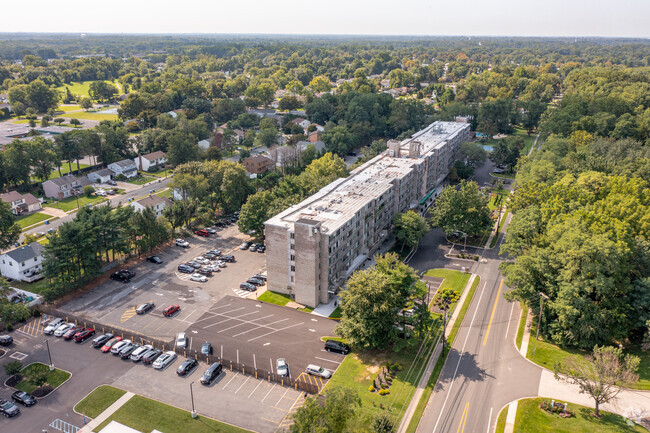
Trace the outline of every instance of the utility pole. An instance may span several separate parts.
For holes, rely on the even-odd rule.
[[[49,363],[49,367],[50,371],[54,371],[54,368],[51,356],[51,354],[49,346],[49,340],[45,340],[46,345],[48,353]]]

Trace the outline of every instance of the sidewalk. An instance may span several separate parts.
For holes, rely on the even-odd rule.
[[[91,421],[78,431],[78,433],[90,433],[98,426],[111,416],[121,407],[132,398],[135,394],[131,392],[127,392],[116,401],[97,417]]]
[[[338,295],[334,295],[330,300],[328,304],[320,304],[313,310],[311,314],[313,314],[324,317],[329,317],[334,311],[338,305],[338,299],[339,299]]]
[[[404,433],[409,425],[422,396],[436,364],[441,353],[442,345],[438,339],[436,346],[424,372],[420,380],[407,408],[397,431],[399,433]],[[458,317],[470,290],[468,289],[472,286],[477,274],[472,274],[459,300],[450,320],[447,325],[447,330],[453,329],[454,324]]]

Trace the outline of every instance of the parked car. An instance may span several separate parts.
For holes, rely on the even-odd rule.
[[[119,354],[121,350],[126,348],[132,346],[132,344],[131,340],[126,339],[128,340],[124,340],[120,341],[113,345],[113,346],[110,350],[110,352],[114,355],[119,355]]]
[[[76,334],[85,329],[84,328],[84,327],[80,325],[76,325],[72,328],[71,328],[65,332],[61,337],[65,340],[69,340],[73,339]]]
[[[95,338],[92,342],[92,346],[95,348],[99,348],[103,346],[106,342],[113,338],[113,334],[109,333],[105,333]]]
[[[162,316],[168,317],[179,311],[180,311],[180,306],[176,304],[172,305],[170,305],[165,308],[162,313],[164,315]]]
[[[146,303],[141,304],[136,307],[136,313],[139,314],[144,314],[154,309],[155,305],[153,302],[144,302]]]
[[[158,349],[153,349],[143,355],[142,360],[143,364],[150,364],[154,362],[162,353],[162,350]]]
[[[156,255],[147,257],[147,261],[157,264],[162,264],[163,262],[163,260],[158,256],[154,256]]]
[[[505,173],[505,170],[501,168],[494,168],[496,169],[492,170],[492,173],[497,174],[501,174]]]
[[[329,379],[332,375],[330,371],[319,366],[312,364],[311,364],[307,366],[306,371],[308,374],[325,378],[325,379]]]
[[[218,265],[214,264],[207,264],[209,265],[205,265],[200,268],[214,273],[215,272],[220,272],[220,269]]]
[[[212,271],[211,269],[207,269],[204,264],[204,266],[195,270],[196,273],[203,275],[207,277],[213,276],[212,275]]]
[[[220,268],[224,268],[228,266],[227,265],[224,261],[220,260],[216,260],[212,262],[212,265],[216,266]]]
[[[75,327],[75,325],[71,323],[65,323],[56,328],[56,329],[53,334],[56,337],[61,337],[69,330]]]
[[[207,252],[208,253],[213,254],[217,256],[221,256],[221,254],[222,254],[220,250],[216,249],[212,249]]]
[[[13,337],[9,335],[0,335],[0,345],[5,346],[6,346],[10,345],[13,341]]]
[[[258,247],[257,252],[260,253],[264,253],[266,249],[266,247],[262,245],[263,246]]]
[[[178,246],[185,248],[189,248],[190,246],[189,242],[186,241],[182,239],[176,239],[175,241],[175,245]]]
[[[221,258],[222,261],[230,263],[234,263],[236,261],[234,256],[230,254],[226,254],[228,255],[223,255]]]
[[[203,253],[203,258],[204,257],[209,260],[213,260],[217,258],[218,256],[215,254],[208,252],[204,254]]]
[[[240,284],[240,289],[246,290],[249,291],[256,291],[256,286],[246,282],[244,282]]]
[[[199,282],[206,282],[208,281],[207,277],[197,272],[198,273],[194,273],[190,276],[190,280],[192,281]]]
[[[329,352],[333,352],[340,353],[344,355],[347,355],[350,351],[350,347],[344,343],[334,340],[326,340],[325,342],[324,349]]]
[[[198,229],[200,230],[196,230],[194,233],[199,236],[208,237],[210,236],[210,233],[203,229]]]
[[[206,257],[199,256],[194,259],[194,262],[200,263],[200,264],[204,265],[209,263],[209,259],[205,258]]]
[[[187,261],[186,265],[191,267],[194,269],[196,269],[201,268],[202,264],[196,261],[193,260],[188,262]]]
[[[130,359],[131,354],[136,350],[140,348],[140,344],[133,344],[120,350],[119,354],[122,359]]]
[[[213,228],[206,228],[202,229],[204,230],[211,234],[215,234],[218,232]]]
[[[177,334],[176,341],[176,347],[185,349],[187,346],[188,342],[187,337],[185,332],[181,332]]]
[[[261,280],[254,278],[249,278],[247,281],[248,283],[253,285],[256,286],[260,286],[264,284],[265,283]]]
[[[267,281],[267,277],[266,275],[258,274],[254,274],[252,277],[265,282]]]
[[[249,251],[253,252],[257,251],[258,245],[259,244],[254,244],[250,246]]]
[[[185,264],[180,264],[177,269],[179,272],[184,273],[192,273],[194,272],[194,268],[192,266]]]
[[[116,336],[117,337],[113,337],[110,339],[102,346],[101,350],[104,354],[105,353],[109,352],[114,345],[122,340],[122,337]]]
[[[163,369],[169,365],[175,360],[177,356],[175,352],[171,351],[168,351],[158,357],[153,363],[153,368],[156,369],[162,370]]]
[[[190,358],[185,361],[178,367],[177,371],[176,371],[179,376],[184,376],[186,375],[193,370],[198,366],[198,361]]]
[[[201,354],[206,355],[210,355],[213,353],[213,349],[211,343],[207,342],[206,342],[202,344],[201,349]]]
[[[223,367],[220,362],[215,362],[207,369],[199,381],[204,385],[210,385],[219,375],[223,371]]]
[[[86,341],[89,338],[95,335],[95,330],[91,328],[87,328],[89,329],[84,329],[76,334],[75,333],[74,339],[76,343],[82,343]]]
[[[251,242],[245,242],[240,245],[240,250],[247,250],[251,246]]]
[[[278,358],[276,362],[276,373],[281,376],[287,376],[289,375],[288,364],[287,364],[285,359],[283,358]]]
[[[10,402],[3,399],[0,399],[0,413],[6,417],[9,418],[15,416],[17,416],[20,412],[19,408],[14,404]]]
[[[36,400],[33,396],[28,393],[24,391],[17,391],[12,394],[12,400],[17,403],[19,403],[27,407],[32,406],[36,404]]]
[[[131,271],[124,269],[123,270],[117,271],[112,274],[110,278],[113,280],[118,281],[125,283],[129,282],[135,275],[135,273]]]
[[[144,355],[148,352],[153,350],[153,346],[149,345],[143,345],[145,346],[141,346],[136,349],[131,353],[130,358],[133,362],[137,362],[141,361]]]
[[[56,318],[52,320],[51,320],[45,327],[43,331],[45,335],[52,335],[58,327],[64,323],[64,320],[60,318]]]

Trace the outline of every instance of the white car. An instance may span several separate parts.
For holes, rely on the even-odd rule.
[[[283,358],[279,358],[276,362],[276,371],[278,375],[283,376],[287,376],[289,375],[288,364],[287,364],[285,359]]]
[[[138,348],[131,353],[130,359],[135,362],[137,362],[141,360],[143,355],[148,351],[153,349],[153,345],[146,345]]]
[[[208,270],[212,272],[220,272],[220,268],[216,265],[212,264],[207,264],[209,265],[203,265],[202,268],[206,270]]]
[[[70,323],[65,323],[56,328],[54,332],[54,336],[58,337],[62,337],[65,332],[74,327],[75,327],[75,325]]]
[[[114,354],[118,354],[123,348],[127,347],[132,344],[131,340],[122,340],[122,341],[115,343],[111,348],[111,353]]]
[[[193,273],[190,277],[190,280],[198,282],[206,282],[208,281],[207,277],[201,274],[197,273]]]
[[[163,369],[169,365],[175,360],[177,356],[175,352],[171,351],[168,351],[163,354],[156,359],[153,364],[153,368],[158,369]]]
[[[325,379],[329,379],[332,375],[332,374],[329,370],[325,369],[322,367],[312,364],[311,364],[307,366],[306,371],[308,374],[325,378]]]
[[[201,256],[197,257],[193,260],[201,264],[205,265],[210,263],[210,261],[208,259]]]
[[[105,196],[107,195],[105,190],[101,188],[97,188],[95,191],[95,195],[98,196]]]
[[[63,319],[59,318],[54,318],[53,320],[48,323],[45,327],[43,331],[45,335],[50,335],[54,333],[56,329],[64,323]]]
[[[175,241],[175,245],[178,246],[185,248],[187,248],[190,246],[189,242],[186,241],[182,239],[176,239]]]
[[[187,348],[187,344],[188,344],[187,338],[185,332],[181,332],[177,334],[176,343],[176,347],[183,348],[183,349]]]
[[[212,265],[216,266],[220,268],[224,268],[228,265],[226,263],[220,260],[214,260],[213,262],[212,260]]]

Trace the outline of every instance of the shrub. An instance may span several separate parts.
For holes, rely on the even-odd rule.
[[[12,376],[19,373],[22,370],[23,366],[21,362],[16,360],[17,361],[11,361],[4,365],[4,369],[7,375]]]
[[[11,323],[7,323],[6,326],[6,330],[9,331],[13,331],[13,327]]]
[[[370,385],[368,388],[369,393],[370,392],[374,392],[375,390],[375,389],[374,385]]]
[[[32,313],[33,317],[40,317],[41,315],[40,311],[38,309],[34,309]]]
[[[87,185],[88,186],[84,186],[83,191],[84,195],[85,195],[90,198],[95,191],[94,187]]]
[[[382,395],[386,395],[390,393],[391,392],[387,389],[382,389],[378,391],[378,394],[384,396]]]
[[[27,375],[27,379],[34,385],[38,387],[44,385],[47,381],[49,374],[49,367],[42,364],[35,364],[30,370]]]

